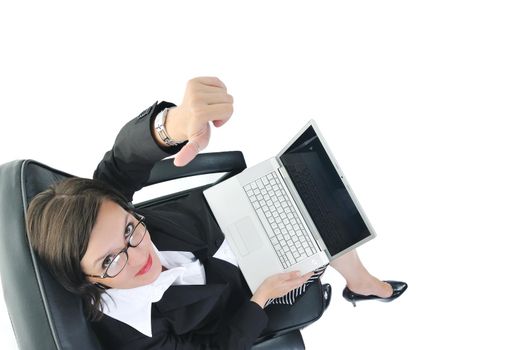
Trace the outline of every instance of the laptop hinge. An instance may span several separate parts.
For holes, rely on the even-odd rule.
[[[291,180],[289,178],[289,176],[286,171],[284,166],[282,164],[278,169],[278,170],[280,173],[285,182],[288,182],[285,179]]]

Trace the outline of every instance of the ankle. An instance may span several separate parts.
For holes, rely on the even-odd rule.
[[[373,291],[372,285],[371,285],[364,283],[347,283],[346,286],[349,290],[357,294],[366,295],[371,295],[372,289]]]
[[[364,283],[347,283],[346,285],[348,289],[357,294],[366,295],[366,296],[373,295],[378,296],[384,298],[388,298],[393,294],[393,290],[390,284],[386,282],[378,280],[379,279],[375,279]]]

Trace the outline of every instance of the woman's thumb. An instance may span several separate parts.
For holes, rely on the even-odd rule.
[[[175,156],[174,159],[174,165],[180,167],[187,165],[188,163],[194,159],[199,152],[200,148],[199,149],[199,145],[196,141],[192,140],[188,140],[190,141],[183,147],[181,149]]]

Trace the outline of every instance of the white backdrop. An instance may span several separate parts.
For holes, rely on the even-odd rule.
[[[329,270],[323,279],[334,287],[332,304],[321,320],[303,331],[307,349],[332,349],[481,348],[525,349],[524,322],[527,311],[525,269],[525,221],[527,178],[525,129],[527,84],[526,8],[522,1],[261,1],[188,1],[93,1],[86,3],[50,0],[6,2],[0,4],[0,112],[0,163],[29,157],[78,176],[88,177],[122,125],[158,99],[180,103],[187,79],[210,74],[222,78],[235,100],[235,113],[224,127],[215,129],[207,151],[242,150],[249,166],[276,154],[309,118],[315,118],[379,236],[358,250],[366,266],[379,278],[407,280],[410,289],[395,303],[363,302],[355,308],[340,297],[344,283],[335,272]],[[2,298],[0,328],[3,349],[17,349]]]

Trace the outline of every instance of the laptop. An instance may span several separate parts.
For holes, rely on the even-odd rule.
[[[240,268],[252,292],[256,290],[266,277],[276,273],[299,270],[303,274],[325,265],[340,256],[377,236],[338,165],[314,120],[310,120],[277,156],[257,164],[226,180],[205,190],[204,195],[218,224],[224,233],[228,243],[236,256]]]

